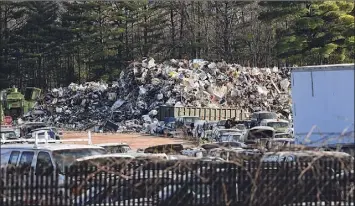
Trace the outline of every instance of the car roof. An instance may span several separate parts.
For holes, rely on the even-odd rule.
[[[1,127],[0,132],[14,132],[16,131],[12,128],[2,128]]]
[[[223,136],[228,135],[242,135],[242,132],[226,132],[228,133],[224,133]]]
[[[34,131],[32,131],[30,132],[34,134],[37,133],[45,132],[49,133],[49,130],[43,129],[38,129]]]
[[[276,130],[272,127],[266,126],[256,126],[249,129],[250,130],[256,130],[260,129],[265,130],[274,130],[272,131]]]
[[[352,156],[348,154],[343,152],[329,151],[312,151],[306,150],[308,151],[290,151],[272,152],[266,152],[265,155],[273,155],[271,154],[278,155],[285,155],[302,156],[317,156],[322,157],[320,156],[337,157],[350,157]]]
[[[52,143],[50,144],[37,144],[37,147],[35,147],[35,144],[9,144],[1,145],[1,149],[11,149],[30,150],[43,150],[52,151],[70,149],[104,149],[101,147],[93,145],[75,144],[66,144],[56,143]]]
[[[127,153],[123,153],[125,154],[132,155],[130,156],[137,157],[166,157],[168,156],[164,153],[147,153],[133,152],[129,152]]]
[[[31,130],[33,131],[46,130],[53,129],[57,129],[54,127],[40,127],[42,128],[38,128]]]
[[[101,158],[108,158],[112,157],[112,158],[116,157],[123,158],[130,158],[134,159],[134,156],[126,154],[118,153],[114,153],[116,154],[108,154],[96,155],[92,155],[80,158],[75,161],[79,161],[78,162],[82,161],[94,159]]]
[[[94,145],[102,147],[107,146],[130,146],[126,143],[122,142],[123,143],[107,143],[96,144]]]
[[[289,121],[282,119],[263,119],[262,122],[267,122],[265,123],[272,122],[280,122],[289,123]]]
[[[211,152],[216,151],[238,151],[245,150],[243,148],[239,147],[228,148],[224,147],[220,147],[218,148],[214,148],[210,150]]]

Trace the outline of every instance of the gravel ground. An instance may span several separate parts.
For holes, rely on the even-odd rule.
[[[92,140],[93,144],[110,143],[115,143],[124,142],[130,145],[132,149],[144,148],[156,145],[165,144],[179,143],[185,146],[192,146],[192,143],[186,140],[175,138],[171,138],[161,137],[146,135],[135,133],[124,134],[120,133],[92,133]],[[80,139],[87,138],[88,133],[84,132],[63,132],[63,139]],[[87,144],[84,142],[73,142],[76,143]]]

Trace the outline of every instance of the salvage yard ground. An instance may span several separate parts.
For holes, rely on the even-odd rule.
[[[186,140],[174,138],[169,138],[153,136],[136,133],[123,134],[121,133],[92,133],[92,140],[93,144],[111,143],[115,143],[122,142],[129,144],[131,148],[135,150],[140,148],[144,148],[156,145],[165,144],[179,143],[185,146],[190,146],[193,144]],[[87,138],[88,133],[84,132],[72,132],[67,131],[63,133],[63,139],[80,139]],[[83,144],[85,142],[76,142]]]

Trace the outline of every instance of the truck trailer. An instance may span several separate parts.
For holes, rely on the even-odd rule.
[[[324,65],[299,67],[291,69],[291,82],[292,104],[294,132],[296,144],[301,144],[309,146],[326,147],[331,145],[354,144],[354,64],[338,64],[334,65]]]

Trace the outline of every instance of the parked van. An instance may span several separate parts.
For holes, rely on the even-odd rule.
[[[8,182],[11,176],[20,175],[23,179],[23,181],[27,181],[26,178],[31,178],[31,182],[34,187],[38,188],[42,185],[49,185],[54,184],[59,185],[64,185],[65,177],[65,169],[74,163],[78,159],[90,156],[107,154],[104,148],[92,145],[68,144],[60,144],[56,143],[50,144],[44,143],[39,143],[37,141],[33,144],[6,144],[1,146],[1,165],[0,169],[1,175],[0,183],[3,189],[1,196],[5,198],[7,191],[7,186],[11,186],[11,182]],[[16,195],[11,197],[13,200],[30,202],[38,200],[37,198],[42,198],[35,195],[28,195],[20,193],[21,188],[19,188],[19,193]],[[54,195],[60,198],[70,198],[65,196],[64,188],[60,188]],[[27,193],[34,194],[28,188]],[[54,181],[48,181],[48,179],[52,179]],[[29,199],[23,199],[27,197],[30,196]]]

